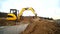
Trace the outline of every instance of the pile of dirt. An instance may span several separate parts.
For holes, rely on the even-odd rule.
[[[57,32],[56,23],[55,24],[54,20],[49,20],[45,19],[35,18],[36,19],[31,19],[30,22],[31,22],[26,29],[22,32],[19,34],[55,34],[56,30]]]

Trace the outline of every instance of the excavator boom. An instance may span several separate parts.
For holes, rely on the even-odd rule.
[[[29,8],[22,8],[22,9],[18,15],[18,20],[20,20],[20,16],[22,16],[23,12],[26,10],[31,10],[33,13],[34,14],[36,15],[35,10],[31,7]]]

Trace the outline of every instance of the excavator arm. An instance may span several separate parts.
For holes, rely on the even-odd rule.
[[[22,8],[22,9],[18,15],[18,20],[19,20],[21,15],[22,15],[25,10],[31,10],[33,13],[34,14],[36,15],[35,10],[31,7],[29,8]]]

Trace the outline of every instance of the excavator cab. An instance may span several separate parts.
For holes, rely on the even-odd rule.
[[[16,20],[17,18],[17,14],[18,10],[16,9],[10,9],[10,14],[7,14],[13,17],[7,18],[7,20]]]
[[[1,19],[6,20],[16,20],[17,18],[16,19],[17,15],[17,10],[15,9],[10,9],[10,13],[6,13],[0,12],[0,20],[3,20]]]
[[[16,9],[10,9],[10,13],[12,13],[16,15],[17,17],[17,14],[18,10]]]

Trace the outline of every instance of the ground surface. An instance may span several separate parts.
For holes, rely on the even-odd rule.
[[[20,24],[22,25],[10,26],[1,26],[0,29],[0,34],[18,34],[26,29],[26,28],[28,24]]]
[[[54,21],[55,20],[47,19],[49,18],[44,18],[36,17],[38,18],[30,17],[22,17],[20,20],[20,22],[10,21],[4,21],[0,20],[0,24],[2,27],[0,27],[0,34],[21,34],[19,33],[24,34],[54,34],[54,33],[56,29],[56,25]],[[28,24],[29,24],[29,25],[28,26]],[[4,26],[2,26],[2,25],[3,25]],[[11,26],[10,27],[10,25],[11,25]]]

